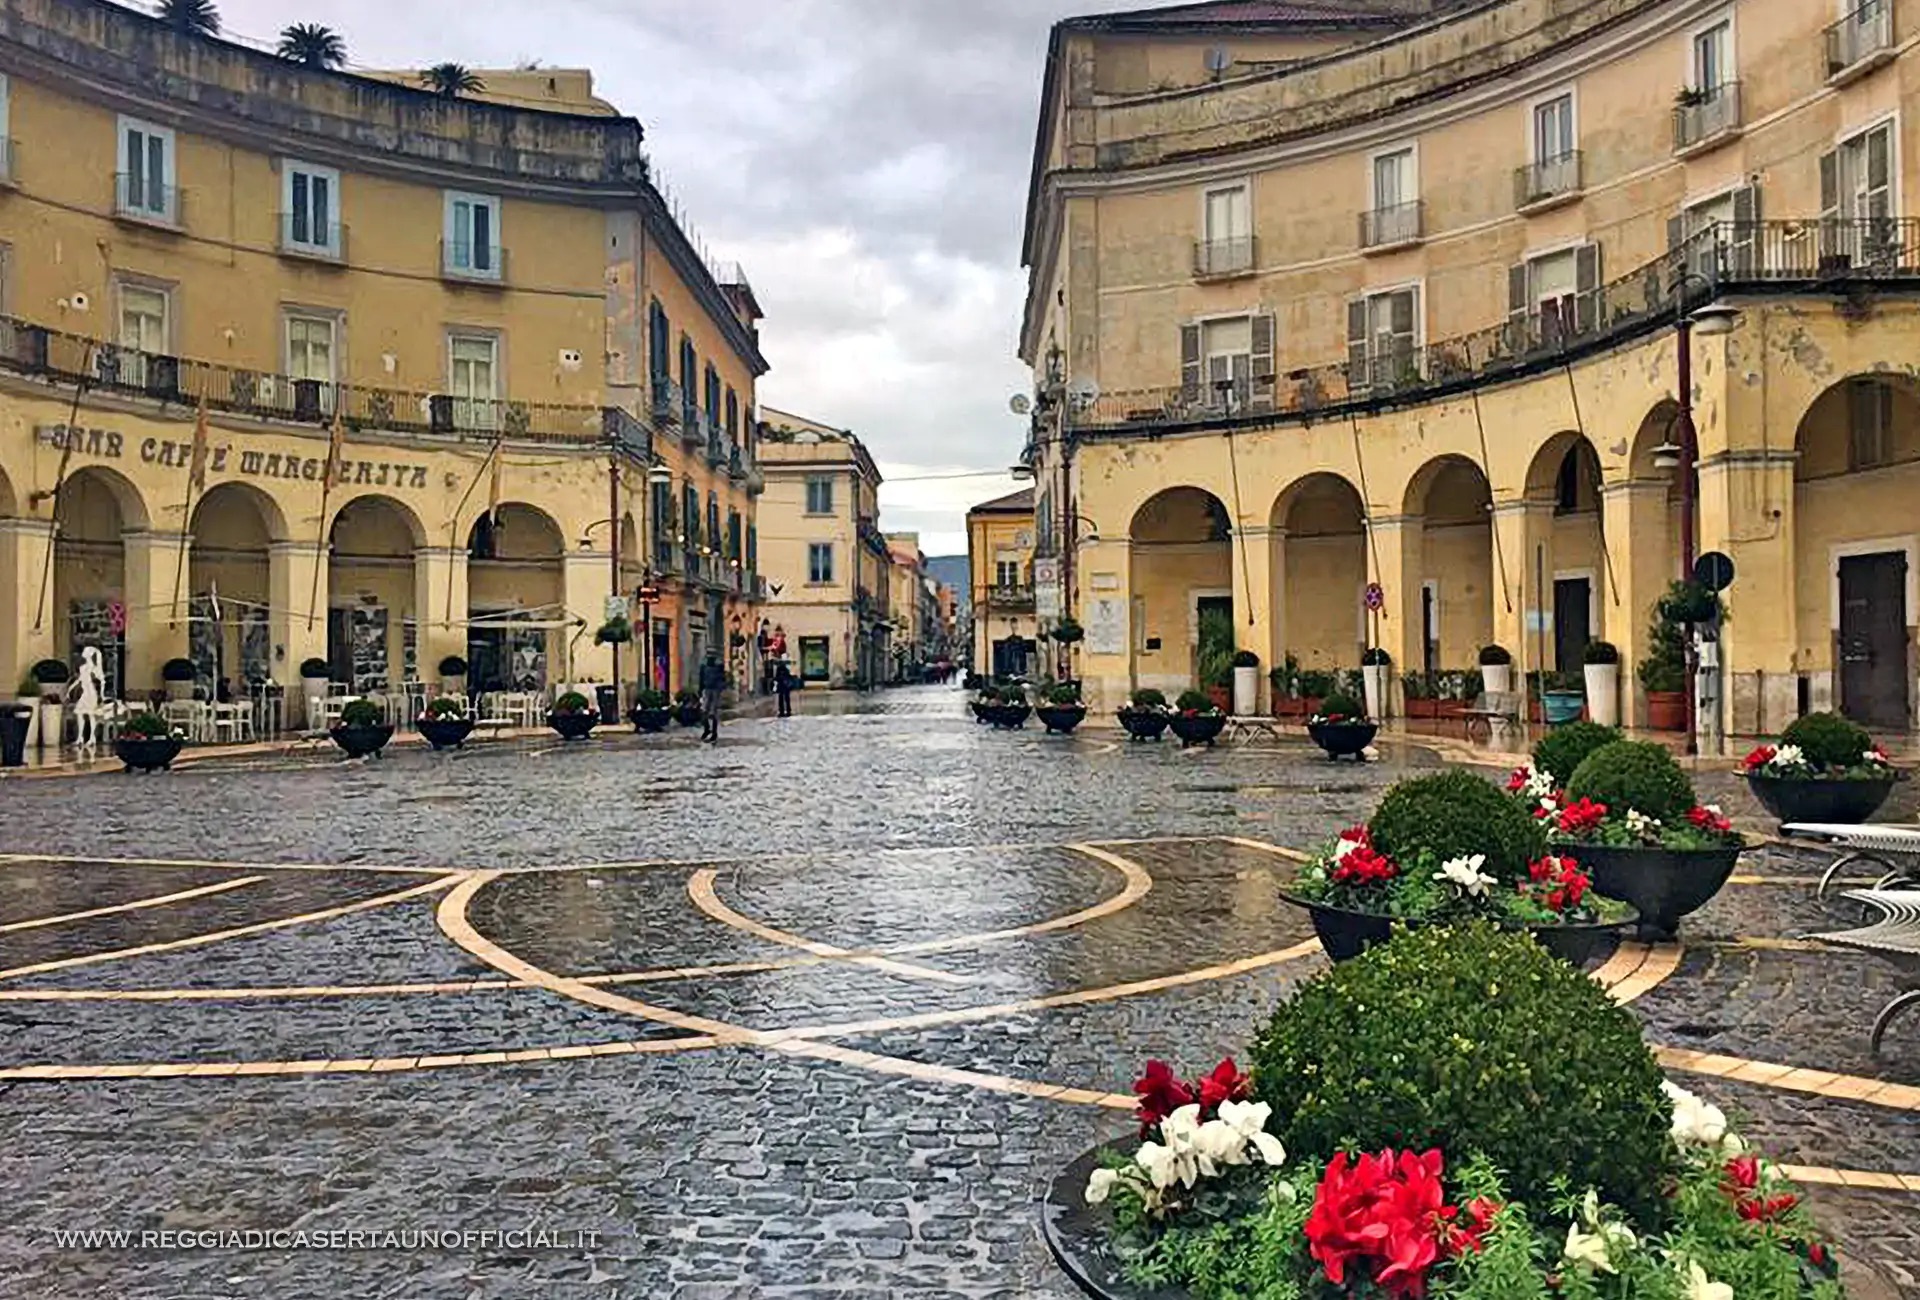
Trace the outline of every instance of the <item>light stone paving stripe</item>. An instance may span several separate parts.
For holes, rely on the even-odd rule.
[[[0,934],[61,924],[74,921],[160,906],[227,891],[261,882],[268,878],[263,875],[253,875],[168,894],[148,897],[121,904],[9,923],[0,925]]]
[[[1828,1099],[1906,1111],[1920,1111],[1920,1087],[1864,1077],[1708,1053],[1669,1046],[1655,1046],[1656,1060],[1666,1069],[1824,1097]]]
[[[48,961],[0,971],[0,980],[33,974],[193,947],[297,925],[327,920],[399,902],[442,889],[464,878],[464,873],[451,873],[420,885],[329,909],[173,940]]]
[[[943,1066],[860,1051],[819,1042],[786,1040],[765,1045],[784,1053],[828,1061],[870,1071],[927,1081],[1008,1093],[1070,1104],[1094,1105],[1114,1109],[1133,1110],[1139,1102],[1133,1095],[1101,1092]]]
[[[929,967],[868,955],[859,955],[852,950],[812,940],[778,929],[740,913],[720,899],[715,888],[716,868],[703,868],[690,875],[687,885],[688,897],[702,913],[721,924],[782,946],[796,948],[827,960],[850,962],[894,976],[952,984],[970,983],[967,977]]]

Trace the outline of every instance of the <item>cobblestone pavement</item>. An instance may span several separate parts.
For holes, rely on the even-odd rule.
[[[212,760],[167,776],[41,780],[0,786],[0,1100],[0,1295],[178,1300],[224,1297],[1068,1296],[1037,1237],[1033,1202],[1053,1169],[1128,1125],[1122,1094],[1140,1061],[1157,1054],[1197,1069],[1244,1044],[1298,982],[1325,968],[1304,919],[1274,896],[1296,866],[1258,843],[1302,850],[1365,815],[1387,783],[1439,761],[1421,749],[1390,747],[1381,764],[1333,767],[1299,744],[1183,753],[1095,732],[1066,739],[988,732],[963,719],[956,692],[927,688],[853,702],[805,698],[801,718],[733,723],[716,749],[689,737],[514,743],[348,764],[319,753]],[[1798,937],[1848,919],[1812,898],[1818,854],[1769,846],[1744,859],[1740,881],[1690,923],[1674,972],[1636,1002],[1656,1045],[1712,1058],[1830,1070],[1859,1098],[1867,1080],[1920,1085],[1920,1019],[1897,1029],[1880,1059],[1864,1043],[1873,1012],[1898,985],[1870,959],[1811,951]],[[1847,1252],[1903,1293],[1920,1295],[1920,1178],[1907,1190],[1817,1184],[1841,1175],[1920,1175],[1920,1099],[1895,1088],[1854,1101],[1764,1084],[1690,1075],[1685,1081],[1739,1111],[1779,1159],[1814,1170],[1814,1202]],[[472,1240],[413,1250],[147,1249],[62,1244],[65,1230],[480,1233],[534,1226],[596,1239],[539,1246]]]

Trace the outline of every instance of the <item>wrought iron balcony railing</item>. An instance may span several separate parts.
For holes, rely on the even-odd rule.
[[[1582,152],[1575,150],[1553,158],[1541,160],[1518,168],[1515,173],[1516,207],[1523,210],[1543,205],[1578,194],[1583,186]]]
[[[1867,0],[1824,31],[1827,74],[1830,79],[1859,74],[1891,57],[1895,48],[1891,0]]]
[[[179,227],[184,194],[178,187],[139,174],[123,172],[116,174],[114,214],[123,218],[170,227]]]
[[[1674,149],[1680,153],[1702,148],[1736,133],[1742,125],[1740,83],[1724,82],[1710,89],[1685,91],[1683,102],[1676,105],[1673,115]]]
[[[655,374],[650,377],[650,408],[653,421],[657,429],[676,429],[680,427],[683,401],[679,385],[669,375]]]
[[[1420,241],[1424,234],[1424,202],[1416,201],[1361,212],[1358,218],[1360,247],[1364,250],[1381,250],[1403,246]]]
[[[1030,584],[995,584],[985,589],[983,605],[991,609],[1017,612],[1031,610],[1035,603],[1034,587]]]
[[[1196,241],[1193,252],[1194,264],[1195,279],[1220,279],[1249,274],[1255,269],[1257,250],[1256,239],[1251,236],[1235,238]]]

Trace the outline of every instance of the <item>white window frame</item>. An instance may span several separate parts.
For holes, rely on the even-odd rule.
[[[165,224],[177,224],[179,209],[179,192],[177,180],[178,151],[176,135],[172,129],[124,114],[116,118],[114,209],[118,215]],[[127,187],[120,178],[132,174],[132,160],[127,151],[127,136],[136,131],[164,142],[161,183],[164,188],[166,201],[162,210],[146,205],[134,206],[127,202]],[[142,159],[143,190],[149,182]]]
[[[282,373],[289,383],[304,377],[295,373],[293,335],[295,322],[322,323],[329,329],[329,374],[321,378],[320,400],[322,410],[331,413],[342,370],[342,354],[344,322],[340,312],[289,305],[282,308]],[[284,403],[290,410],[294,402],[291,388],[284,398]]]
[[[807,561],[807,585],[812,586],[830,586],[836,582],[835,546],[833,542],[810,542],[808,544]],[[825,557],[825,577],[815,577],[816,567],[814,562],[817,554]]]
[[[14,168],[12,141],[10,131],[11,107],[11,83],[6,74],[0,73],[0,184],[12,183]]]
[[[1202,186],[1199,195],[1199,218],[1200,242],[1210,247],[1225,243],[1234,238],[1251,238],[1253,233],[1253,194],[1251,178],[1241,178]],[[1246,231],[1240,235],[1216,236],[1210,225],[1210,200],[1213,196],[1238,191],[1246,220]]]
[[[1532,163],[1538,166],[1555,160],[1539,153],[1538,113],[1541,109],[1562,99],[1567,100],[1571,142],[1567,153],[1578,153],[1580,148],[1580,119],[1577,86],[1567,85],[1536,97],[1528,102],[1526,126],[1528,137],[1528,155]]]
[[[1417,354],[1426,346],[1426,333],[1427,297],[1424,276],[1388,285],[1364,287],[1358,296],[1369,303],[1369,345],[1374,337],[1371,330],[1371,304],[1372,300],[1411,290],[1415,291],[1414,316],[1414,348]]]
[[[281,163],[281,233],[280,245],[283,250],[337,258],[341,255],[341,178],[338,169],[311,164],[296,159],[282,158]],[[327,218],[327,240],[319,241],[298,239],[293,232],[294,182],[297,174],[326,181],[329,195]],[[311,214],[311,196],[308,208]]]
[[[502,223],[502,203],[498,196],[463,191],[449,190],[444,192],[443,238],[445,242],[443,268],[450,274],[469,279],[496,281],[504,277],[504,247]],[[458,213],[460,204],[486,208],[490,215],[491,240],[488,246],[493,256],[493,265],[487,268],[473,267],[472,247],[473,243],[471,221],[464,232],[459,228]],[[463,266],[458,259],[458,251],[464,244],[468,249],[467,263]]]
[[[1696,59],[1696,46],[1699,37],[1724,24],[1727,30],[1724,65],[1719,71],[1719,86],[1739,81],[1738,34],[1735,9],[1730,6],[1697,23],[1687,30],[1683,53],[1683,86],[1696,90],[1703,88]]]
[[[494,427],[500,407],[504,364],[504,345],[502,337],[496,332],[481,328],[456,328],[446,330],[446,391],[458,407],[465,406],[468,410],[456,414],[456,426],[463,429],[490,429]],[[456,345],[461,341],[484,341],[491,349],[490,372],[490,395],[486,398],[456,394],[454,381]]]
[[[1863,142],[1868,135],[1884,127],[1889,130],[1889,167],[1888,186],[1890,208],[1887,220],[1894,221],[1901,217],[1903,208],[1901,201],[1903,178],[1900,112],[1896,109],[1878,115],[1861,125],[1847,127],[1835,137],[1833,145],[1836,156],[1836,166],[1845,159],[1848,148],[1856,142]],[[1845,187],[1846,176],[1842,175],[1842,219],[1865,220],[1864,214],[1847,210],[1853,196]]]
[[[1376,213],[1420,201],[1421,193],[1419,143],[1417,139],[1401,141],[1368,154],[1367,180],[1370,204],[1369,210]],[[1395,204],[1383,207],[1378,190],[1378,163],[1381,159],[1403,154],[1407,156],[1406,180],[1408,195]]]
[[[825,517],[834,515],[834,477],[829,474],[807,475],[803,482],[803,510],[805,514],[817,517]],[[814,504],[814,487],[821,484],[825,490],[826,503],[824,509],[815,509]]]

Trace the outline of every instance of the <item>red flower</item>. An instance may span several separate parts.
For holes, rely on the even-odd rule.
[[[1330,878],[1337,884],[1372,884],[1390,881],[1398,876],[1399,868],[1392,860],[1368,846],[1363,845],[1350,850],[1333,869]]]
[[[1806,1246],[1806,1253],[1809,1262],[1816,1268],[1825,1268],[1828,1260],[1827,1252],[1822,1244],[1815,1242],[1808,1242]]]
[[[1134,1082],[1133,1091],[1141,1099],[1135,1114],[1142,1124],[1142,1133],[1159,1124],[1180,1107],[1193,1103],[1194,1097],[1188,1085],[1176,1077],[1166,1062],[1156,1059],[1148,1062],[1143,1076]]]
[[[1744,1221],[1762,1223],[1772,1220],[1789,1212],[1798,1205],[1798,1196],[1791,1194],[1781,1194],[1768,1198],[1751,1198],[1741,1201],[1738,1206],[1738,1213]]]
[[[1748,754],[1742,763],[1743,770],[1750,773],[1763,768],[1772,761],[1778,752],[1775,746],[1763,744],[1757,747]]]
[[[1224,1101],[1243,1101],[1249,1096],[1250,1081],[1247,1075],[1238,1071],[1232,1057],[1221,1061],[1212,1073],[1197,1080],[1195,1089],[1201,1106],[1203,1120]]]
[[[1608,806],[1583,797],[1559,813],[1558,827],[1561,832],[1571,834],[1580,834],[1596,829],[1608,813]]]
[[[1695,827],[1724,834],[1732,830],[1730,819],[1717,811],[1703,806],[1694,806],[1688,813],[1689,820]]]
[[[1732,1193],[1750,1192],[1760,1187],[1760,1166],[1757,1156],[1743,1155],[1731,1159],[1725,1164],[1723,1184]]]
[[[1524,767],[1514,769],[1505,788],[1511,793],[1516,793],[1524,789],[1530,779],[1530,772]]]
[[[1314,1207],[1305,1225],[1311,1255],[1335,1286],[1345,1286],[1349,1269],[1366,1275],[1389,1295],[1417,1299],[1425,1294],[1428,1272],[1439,1257],[1442,1238],[1461,1230],[1450,1225],[1459,1211],[1444,1205],[1441,1178],[1445,1162],[1437,1149],[1421,1155],[1387,1150],[1351,1163],[1344,1152],[1334,1157],[1316,1191]]]
[[[1747,1222],[1765,1222],[1786,1214],[1797,1206],[1799,1199],[1796,1195],[1785,1193],[1768,1196],[1763,1194],[1763,1169],[1757,1157],[1746,1155],[1731,1159],[1725,1164],[1722,1186],[1735,1203],[1739,1216]]]
[[[1484,1238],[1492,1229],[1497,1213],[1502,1207],[1498,1202],[1482,1197],[1469,1202],[1460,1213],[1459,1221],[1452,1221],[1454,1212],[1450,1209],[1442,1212],[1443,1218],[1449,1220],[1444,1226],[1444,1251],[1451,1258],[1484,1250]]]

